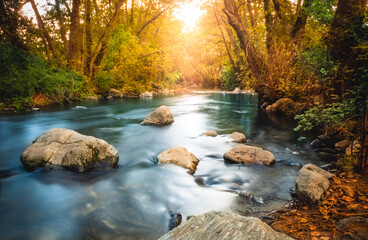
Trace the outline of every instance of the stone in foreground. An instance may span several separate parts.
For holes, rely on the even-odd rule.
[[[25,150],[21,156],[21,162],[27,170],[32,171],[38,168],[51,167],[62,167],[83,172],[95,168],[113,168],[118,165],[119,157],[118,151],[114,147],[103,140],[90,136],[86,136],[78,133],[72,130],[59,128],[55,128],[47,131],[36,139],[33,145],[32,145]]]
[[[193,175],[199,162],[199,160],[191,153],[185,148],[181,147],[173,147],[159,154],[157,158],[158,158],[158,162],[168,164],[174,164],[181,167],[188,169],[188,173]]]
[[[228,136],[233,139],[233,142],[241,143],[245,143],[246,141],[246,137],[243,133],[237,132],[234,132]]]
[[[158,126],[164,125],[168,125],[174,122],[174,118],[172,113],[168,107],[164,105],[162,106],[161,106],[154,111],[140,123],[143,125],[160,125]]]
[[[271,152],[258,147],[243,145],[244,144],[239,144],[224,154],[224,159],[227,160],[235,162],[247,164],[254,163],[259,163],[268,166],[272,165],[275,161],[275,157]]]
[[[178,240],[183,239],[218,240],[231,240],[235,239],[250,240],[291,240],[292,238],[282,233],[274,231],[271,227],[259,219],[251,217],[244,217],[234,213],[212,211],[205,214],[191,218],[163,236],[158,240],[169,240],[174,239]]]
[[[307,164],[300,169],[299,174],[296,180],[296,192],[299,197],[304,201],[310,203],[315,203],[321,200],[321,198],[324,193],[328,188],[330,183],[328,179],[334,176],[334,175],[312,164]]]
[[[216,131],[205,131],[207,132],[203,132],[201,135],[212,137],[216,137],[218,135]]]

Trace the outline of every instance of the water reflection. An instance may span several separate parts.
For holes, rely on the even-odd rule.
[[[257,111],[256,105],[257,99],[252,95],[226,94],[203,94],[166,98],[142,99],[128,99],[106,102],[82,104],[86,109],[69,106],[59,109],[50,109],[41,113],[32,113],[5,115],[0,116],[0,223],[0,231],[4,239],[155,239],[168,231],[169,211],[173,210],[182,213],[184,217],[192,214],[196,215],[212,210],[233,210],[245,215],[257,216],[269,210],[282,205],[285,200],[290,198],[288,188],[293,187],[299,166],[308,162],[321,163],[317,156],[306,149],[295,145],[297,142],[290,122],[271,120],[265,115]],[[93,171],[82,175],[67,171],[40,171],[29,173],[25,171],[19,160],[20,155],[40,134],[53,127],[61,127],[73,129],[83,134],[91,135],[105,140],[117,148],[120,154],[119,168],[111,171]],[[224,163],[223,154],[235,145],[226,135],[234,131],[244,132],[249,140],[248,144],[262,147],[273,152],[276,157],[276,164],[272,166],[233,164]],[[184,146],[201,160],[194,176],[187,174],[185,169],[176,166],[156,164],[156,156],[161,152],[173,146]],[[172,125],[164,127],[143,126],[139,124],[143,118],[160,105],[170,106],[176,120]],[[216,137],[200,136],[206,130],[216,130],[220,135]],[[245,198],[248,193],[251,197]]]

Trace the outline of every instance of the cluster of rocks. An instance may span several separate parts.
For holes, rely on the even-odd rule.
[[[90,136],[86,136],[69,129],[53,128],[43,134],[29,147],[21,154],[21,162],[27,170],[32,171],[38,168],[50,168],[61,167],[82,172],[95,168],[112,168],[117,167],[119,159],[118,151],[114,147],[103,140]],[[223,212],[210,212],[203,215],[192,218],[175,228],[159,239],[276,239],[292,239],[286,235],[275,231],[257,218],[245,217],[233,213]],[[329,179],[334,175],[312,164],[307,164],[300,171],[295,183],[296,192],[301,199],[310,203],[319,202],[330,184]],[[270,152],[258,147],[245,145],[246,137],[243,133],[235,132],[227,136],[238,144],[223,155],[224,160],[245,164],[258,163],[269,166],[275,162],[275,156]],[[196,156],[183,147],[173,147],[159,154],[157,158],[159,163],[168,164],[174,164],[187,169],[189,174],[195,173],[199,160]],[[175,121],[173,115],[167,106],[160,106],[141,122],[142,125],[154,125],[161,126],[171,124]],[[349,145],[352,153],[360,147],[358,142],[345,142],[336,143],[336,149],[348,151]],[[212,137],[218,136],[216,131],[207,131],[201,135]],[[179,214],[174,214],[177,219]]]
[[[311,142],[311,146],[315,151],[323,153],[328,155],[329,156],[336,157],[340,154],[345,154],[349,156],[356,153],[359,153],[361,149],[361,144],[359,140],[353,140],[355,141],[348,140],[344,140],[336,142],[336,140],[332,137],[330,137],[326,135],[320,135],[315,139]]]

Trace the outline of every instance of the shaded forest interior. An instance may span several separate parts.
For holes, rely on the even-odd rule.
[[[357,150],[343,161],[361,168],[367,166],[366,129],[366,103],[368,88],[368,37],[367,0],[223,0],[192,1],[188,0],[29,0],[2,0],[0,4],[0,109],[27,109],[49,104],[83,100],[93,96],[106,96],[111,88],[118,89],[126,96],[137,96],[144,92],[179,88],[232,89],[236,87],[255,90],[259,97],[259,104],[270,104],[284,98],[292,99],[299,107],[293,106],[283,110],[290,116],[298,115],[299,124],[295,130],[308,131],[316,128],[335,138],[357,141]],[[185,4],[194,4],[203,11],[197,23],[189,29],[177,16]],[[27,7],[32,10],[31,14],[23,9]]]

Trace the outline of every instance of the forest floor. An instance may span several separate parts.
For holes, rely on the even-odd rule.
[[[364,173],[360,174],[355,173],[353,174],[344,172],[338,173],[330,180],[331,184],[323,199],[319,204],[311,205],[304,203],[297,199],[292,200],[286,205],[284,209],[278,210],[271,213],[267,217],[267,222],[275,230],[286,234],[296,239],[309,239],[314,240],[319,239],[323,240],[336,239],[368,239],[368,170]]]

